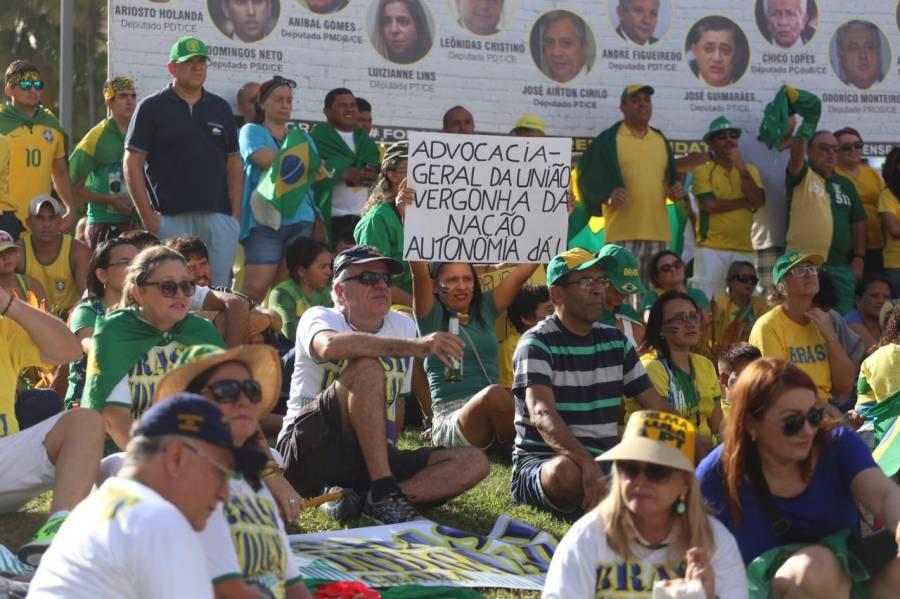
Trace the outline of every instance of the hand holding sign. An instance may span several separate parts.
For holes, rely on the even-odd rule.
[[[405,177],[398,185],[398,192],[395,198],[395,205],[402,218],[405,214],[406,207],[414,201],[415,197],[415,190],[411,188],[407,187],[408,178]]]

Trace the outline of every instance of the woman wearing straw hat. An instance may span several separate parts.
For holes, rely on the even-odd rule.
[[[691,422],[677,415],[650,411],[638,411],[631,416],[621,442],[597,459],[613,463],[609,494],[597,507],[574,524],[556,549],[547,575],[543,598],[584,597],[651,597],[656,580],[695,589],[689,597],[704,596],[708,599],[742,599],[748,596],[744,569],[735,540],[721,523],[707,515],[694,470],[695,428]]]
[[[281,476],[279,467],[269,463],[256,480],[243,476],[233,476],[230,481],[228,500],[216,508],[201,536],[209,571],[214,583],[217,596],[228,596],[250,587],[265,589],[265,596],[285,597],[289,599],[310,597],[300,577],[296,577],[297,569],[279,510],[292,520],[298,516],[302,503],[295,492],[285,500],[287,509],[280,505],[270,488]],[[242,346],[226,351],[214,346],[198,345],[190,348],[180,357],[175,368],[160,381],[156,394],[156,403],[184,391],[201,394],[218,406],[229,424],[236,445],[256,447],[265,452],[270,451],[259,430],[258,420],[276,404],[281,385],[281,366],[276,350],[266,345]]]

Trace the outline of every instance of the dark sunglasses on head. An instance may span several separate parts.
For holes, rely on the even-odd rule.
[[[658,266],[658,272],[664,272],[666,273],[671,272],[674,270],[680,270],[684,268],[684,264],[681,260],[677,260],[670,263]]]
[[[739,139],[740,135],[737,131],[731,130],[727,130],[725,131],[721,131],[714,134],[713,138],[717,140],[723,140],[727,138],[734,140]]]
[[[820,425],[824,418],[825,410],[823,407],[813,407],[805,414],[792,414],[785,417],[782,423],[784,436],[789,437],[799,434],[807,421],[814,430]]]
[[[29,80],[23,80],[18,83],[18,87],[23,90],[28,90],[32,89],[38,90],[42,90],[44,86],[44,82],[41,80]]]
[[[754,286],[758,284],[759,280],[755,275],[742,274],[733,276],[732,279],[741,283],[754,285]]]
[[[225,404],[236,403],[239,399],[241,391],[249,399],[251,403],[260,403],[262,400],[261,384],[255,380],[249,379],[241,381],[229,379],[214,382],[206,386],[203,390],[209,390],[216,402]]]
[[[852,150],[852,149],[861,150],[863,149],[864,145],[862,142],[856,142],[854,143],[847,143],[839,145],[840,151],[845,152]]]
[[[616,461],[616,465],[622,475],[629,480],[634,480],[642,473],[647,481],[654,483],[660,483],[669,480],[674,473],[674,469],[666,466],[641,462],[627,461]]]
[[[284,85],[289,87],[293,89],[297,87],[296,81],[276,75],[272,79],[273,85]]]
[[[374,272],[366,271],[354,276],[344,278],[342,282],[353,280],[357,280],[362,284],[368,286],[375,286],[382,282],[389,285],[391,280],[391,276],[389,273],[379,272]]]
[[[191,280],[183,280],[179,282],[172,281],[152,282],[145,282],[140,285],[143,286],[155,286],[159,287],[161,295],[168,298],[174,297],[179,289],[185,297],[191,297],[194,293],[196,286]]]

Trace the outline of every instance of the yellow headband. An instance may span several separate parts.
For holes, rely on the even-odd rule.
[[[117,77],[109,81],[104,85],[103,94],[105,100],[110,100],[115,98],[116,94],[120,92],[134,89],[134,83],[131,78],[122,76],[124,77]]]
[[[15,87],[22,81],[30,80],[35,81],[42,79],[38,71],[31,70],[11,74],[6,80],[6,86]]]

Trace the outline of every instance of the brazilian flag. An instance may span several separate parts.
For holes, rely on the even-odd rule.
[[[262,176],[256,188],[251,194],[250,205],[254,218],[258,223],[274,229],[280,228],[283,216],[294,216],[309,192],[313,183],[328,174],[320,173],[321,159],[310,143],[310,138],[296,124],[291,127],[286,136],[278,155],[270,167]]]
[[[893,476],[900,470],[900,423],[900,389],[880,402],[865,413],[866,418],[872,418],[875,429],[875,438],[878,444],[873,453],[873,458],[889,478]]]

